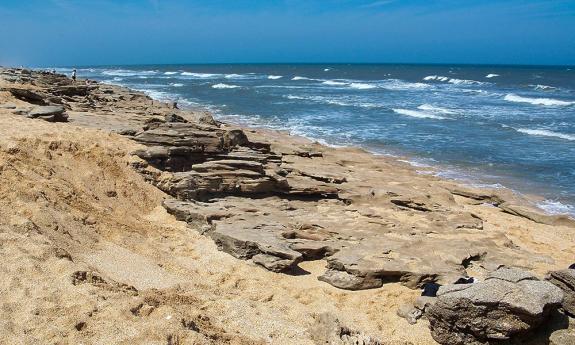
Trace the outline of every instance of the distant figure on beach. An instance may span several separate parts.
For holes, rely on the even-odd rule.
[[[175,109],[179,109],[176,101],[173,101],[172,104],[172,108]]]
[[[73,69],[71,77],[74,82],[76,81],[76,69]]]

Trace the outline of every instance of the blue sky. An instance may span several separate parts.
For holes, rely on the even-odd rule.
[[[526,64],[575,64],[575,0],[191,0],[187,1],[167,0],[0,0],[0,64],[45,66],[72,65],[184,63],[303,62],[360,62]]]

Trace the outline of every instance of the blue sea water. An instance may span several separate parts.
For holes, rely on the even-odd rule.
[[[405,156],[418,167],[428,165],[435,167],[440,175],[480,185],[509,187],[519,192],[537,194],[547,198],[539,206],[552,213],[575,213],[575,74],[575,67],[555,67],[414,65],[294,64],[249,64],[231,65],[167,65],[86,67],[78,69],[79,76],[141,90],[158,99],[175,100],[182,106],[207,106],[221,119],[249,125],[283,129],[333,145],[356,145],[377,153]],[[70,68],[60,68],[59,72],[70,73]]]

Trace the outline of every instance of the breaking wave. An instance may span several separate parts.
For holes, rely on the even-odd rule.
[[[213,87],[211,88],[218,89],[231,89],[240,88],[240,86],[236,85],[225,84],[223,83],[219,83],[211,86]]]
[[[418,105],[418,109],[425,111],[429,111],[434,113],[447,114],[456,114],[458,113],[454,111],[449,109],[438,107],[433,106],[429,104],[423,104],[419,106]]]
[[[497,74],[489,74],[484,77],[489,79],[491,78],[498,77],[501,75]]]
[[[269,75],[267,78],[271,80],[275,80],[280,79],[284,76],[274,75]]]
[[[402,115],[419,118],[440,119],[445,119],[445,117],[440,116],[433,114],[425,112],[412,110],[404,109],[391,109],[396,113]]]
[[[575,102],[571,101],[566,101],[548,98],[532,98],[519,96],[515,94],[507,94],[504,98],[504,100],[512,102],[521,103],[528,103],[533,105],[554,106],[567,106],[575,104]]]
[[[352,83],[348,85],[350,86],[349,87],[356,89],[372,89],[378,87],[375,85],[363,83]]]
[[[517,131],[526,134],[536,136],[554,137],[566,140],[575,141],[575,135],[571,134],[567,134],[541,129],[531,129],[519,128],[515,130]]]
[[[217,78],[222,76],[221,74],[205,73],[200,73],[186,72],[182,72],[181,74],[182,76],[186,76],[198,78],[207,79],[213,78]]]

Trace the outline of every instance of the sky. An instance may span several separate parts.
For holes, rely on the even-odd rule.
[[[49,66],[204,63],[432,63],[496,64],[575,65],[575,0],[187,0],[0,0],[0,65]]]

